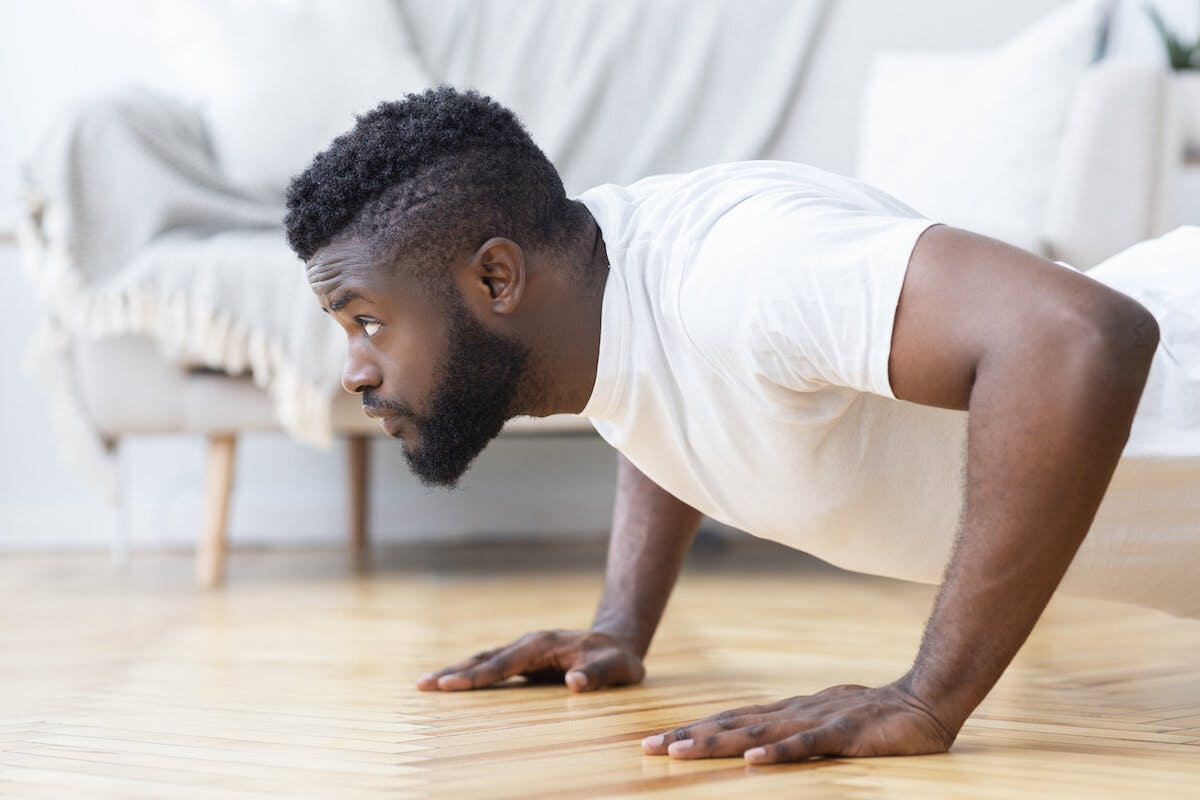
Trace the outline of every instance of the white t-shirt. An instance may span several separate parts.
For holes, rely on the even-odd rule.
[[[628,186],[600,185],[578,195],[601,227],[610,264],[603,300],[599,364],[593,392],[581,414],[590,418],[599,434],[662,488],[715,520],[800,549],[846,569],[930,583],[940,582],[963,509],[967,413],[896,400],[888,381],[888,361],[895,310],[910,254],[921,233],[937,223],[869,184],[808,165],[776,161],[724,163],[685,174],[651,176]],[[1145,538],[1129,509],[1098,518],[1061,588],[1200,616],[1200,536],[1191,535],[1190,568],[1181,572],[1178,529]],[[1149,475],[1131,485],[1140,502]],[[1171,559],[1178,576],[1164,575],[1160,567]],[[1200,499],[1195,499],[1191,519],[1200,526]],[[1129,557],[1139,561],[1140,571],[1120,562]]]

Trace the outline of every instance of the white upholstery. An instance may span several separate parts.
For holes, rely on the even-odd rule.
[[[248,376],[233,377],[210,370],[180,367],[163,359],[149,339],[136,335],[120,335],[92,341],[79,340],[76,344],[78,386],[97,426],[106,436],[115,437],[125,434],[200,433],[277,430],[279,426],[267,396]],[[544,418],[514,418],[507,423],[505,433],[541,434],[592,433],[590,423],[574,415],[562,414]],[[360,397],[343,394],[335,399],[332,411],[333,428],[342,434],[382,432],[377,421],[363,415]],[[121,376],[121,381],[113,381],[114,374]]]
[[[1163,103],[1167,74],[1160,66],[1121,59],[1092,66],[1077,92],[1064,134],[1059,160],[1051,182],[1043,231],[1050,258],[1063,261],[1085,270],[1136,242],[1161,233],[1155,229],[1155,201],[1159,195],[1158,148],[1164,122]]]
[[[876,55],[864,94],[857,172],[859,178],[897,197],[929,217],[1008,242],[1031,252],[1045,252],[1043,230],[1051,175],[1058,161],[1064,131],[1079,84],[1094,61],[1106,11],[1100,0],[1074,0],[995,48],[975,51],[890,51]]]
[[[859,177],[894,194],[929,216],[994,237],[1085,270],[1130,245],[1153,235],[1154,203],[1158,194],[1157,157],[1163,122],[1163,97],[1166,73],[1155,65],[1124,60],[1097,63],[1083,72],[1072,93],[1056,140],[1026,147],[1008,146],[993,154],[997,139],[993,132],[978,137],[969,132],[961,95],[972,90],[975,55],[969,53],[933,54],[886,53],[874,65],[862,127],[866,152],[860,152]],[[1003,180],[1020,153],[1039,166],[1041,185],[1033,185],[1038,172],[1022,171],[1022,186],[1003,186]],[[903,145],[889,138],[888,125],[898,123],[904,130]],[[918,89],[905,85],[905,81],[926,84]]]
[[[436,3],[411,0],[401,6],[412,31],[414,45],[437,80],[478,88],[514,110],[558,169],[570,195],[602,183],[628,183],[649,174],[686,171],[717,162],[772,156],[778,134],[786,127],[795,92],[805,79],[809,60],[826,46],[820,41],[824,18],[841,0],[758,0],[752,3],[709,0],[440,0]]]

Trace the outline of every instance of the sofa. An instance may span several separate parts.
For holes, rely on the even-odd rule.
[[[302,104],[310,116],[324,87],[310,88],[336,63],[332,89],[361,66],[376,76],[364,92],[389,96],[441,82],[477,87],[515,108],[562,172],[569,191],[732,159],[775,158],[803,161],[876,183],[902,198],[925,183],[906,188],[893,156],[881,157],[893,126],[944,119],[958,131],[943,148],[968,140],[987,119],[953,119],[928,82],[961,75],[952,54],[983,53],[1035,26],[1060,3],[1036,0],[989,6],[984,20],[977,6],[944,0],[897,4],[874,0],[655,3],[522,1],[432,2],[399,0],[371,6],[379,17],[327,26],[304,10],[270,35],[291,37],[293,65],[262,67],[272,80],[232,98],[228,82],[153,102],[177,106],[208,133],[196,163],[268,212],[282,205],[283,179],[298,167],[295,159],[349,124],[346,115],[310,125],[289,161],[273,164],[248,134],[277,139],[288,127],[289,103]],[[227,555],[227,520],[239,434],[282,429],[278,404],[255,376],[185,352],[167,352],[153,334],[128,328],[97,335],[62,327],[65,391],[75,399],[71,407],[110,459],[126,436],[185,432],[209,439],[209,464],[195,566],[198,586],[220,585]],[[1152,234],[1163,72],[1145,64],[1108,60],[1089,52],[1053,130],[1040,133],[1054,149],[1052,168],[1039,174],[1036,205],[1022,200],[1028,237],[1009,236],[1013,242],[1083,269]],[[380,428],[362,414],[358,397],[341,393],[328,404],[329,431],[347,442],[347,540],[357,554],[368,550],[366,478],[371,439]],[[590,422],[572,415],[510,421],[502,435],[591,435]],[[68,129],[110,125],[125,101],[116,92],[67,111],[58,124]],[[963,204],[955,198],[924,197],[916,208],[954,223]],[[253,39],[232,46],[224,57],[245,75],[257,74]],[[326,72],[305,78],[314,44],[324,35],[344,38],[323,55]],[[21,247],[29,251],[53,220],[32,214]],[[390,27],[380,47],[344,47],[381,28]],[[223,20],[201,2],[193,8],[250,36],[235,15]],[[120,228],[118,212],[97,206],[106,226]],[[115,562],[129,557],[120,536],[112,543]],[[399,47],[406,52],[403,66],[387,59]],[[958,179],[972,181],[970,153]],[[921,146],[922,134],[908,131],[911,149]],[[896,106],[919,82],[923,92]],[[149,245],[166,228],[145,233]],[[78,176],[103,175],[82,165]],[[107,490],[120,503],[120,484]],[[986,217],[974,228],[989,233]]]

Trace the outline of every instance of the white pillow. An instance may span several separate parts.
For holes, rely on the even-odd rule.
[[[1097,52],[1110,4],[1104,0],[1078,0],[1045,17],[1002,46],[986,51],[914,52],[883,52],[876,55],[869,71],[860,123],[856,176],[913,206],[923,215],[987,235],[1044,255],[1043,228],[1050,186],[1075,88]]]
[[[354,126],[354,114],[364,113],[383,101],[426,88],[431,81],[415,52],[393,0],[357,0],[353,3],[321,2],[317,0],[191,0],[155,4],[157,34],[163,58],[179,83],[181,94],[195,102],[205,114],[218,158],[226,175],[250,192],[267,197],[282,197],[287,184],[332,138]]]

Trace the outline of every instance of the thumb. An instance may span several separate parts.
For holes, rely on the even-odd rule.
[[[573,691],[578,692],[599,689],[607,686],[633,684],[640,682],[644,678],[645,671],[641,661],[636,655],[622,650],[611,648],[571,668],[565,675],[566,685]]]
[[[566,674],[565,679],[566,685],[574,692],[584,691],[588,688],[589,680],[587,674],[583,670],[577,669],[573,669]]]

